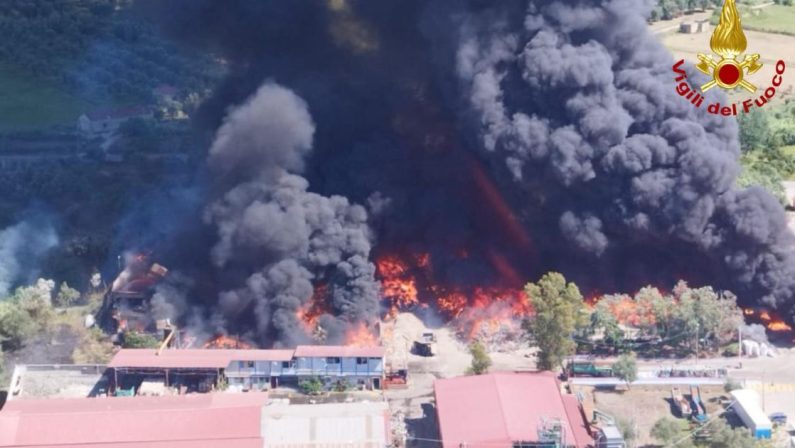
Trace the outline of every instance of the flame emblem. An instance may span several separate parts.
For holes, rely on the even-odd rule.
[[[699,63],[696,67],[703,73],[712,76],[712,80],[701,86],[701,91],[705,92],[716,85],[725,89],[733,89],[739,86],[752,93],[756,91],[756,86],[745,80],[743,75],[756,73],[763,65],[759,62],[760,54],[746,54],[740,61],[737,57],[746,50],[747,40],[741,24],[740,16],[736,7],[735,0],[725,0],[718,24],[713,33],[710,40],[710,49],[721,58],[717,61],[712,55],[698,54]]]

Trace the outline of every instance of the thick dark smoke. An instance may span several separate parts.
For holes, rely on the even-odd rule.
[[[321,319],[330,341],[340,341],[343,322],[371,321],[378,316],[378,286],[374,278],[374,266],[369,261],[371,238],[365,209],[340,196],[325,197],[308,191],[309,183],[299,175],[304,169],[304,159],[311,149],[315,127],[305,102],[289,90],[268,82],[243,104],[229,112],[218,132],[211,148],[209,162],[222,186],[232,186],[206,210],[206,221],[218,228],[218,242],[212,250],[214,264],[221,270],[230,269],[250,274],[238,288],[221,293],[220,301],[222,317],[233,322],[247,319],[253,311],[256,324],[256,339],[263,343],[277,339],[289,345],[306,342],[309,338],[297,317],[299,310],[308,304],[313,294],[313,283],[323,283],[329,286],[331,310]]]
[[[342,328],[345,322],[375,316],[378,293],[370,258],[387,252],[429,252],[437,280],[463,285],[511,283],[506,264],[528,281],[549,270],[559,270],[587,291],[626,292],[648,284],[667,285],[681,279],[735,291],[743,304],[764,302],[792,315],[795,275],[792,240],[780,205],[760,188],[736,189],[739,149],[735,119],[707,115],[675,94],[671,57],[647,30],[648,4],[633,0],[380,1],[320,0],[306,2],[181,0],[168,2],[140,0],[135,4],[180,39],[224,53],[232,72],[202,109],[196,123],[219,132],[209,157],[221,193],[205,214],[219,234],[211,256],[226,285],[219,306],[230,330],[254,328],[261,341],[277,338],[290,344],[307,336],[294,317],[318,284],[330,285],[329,327]],[[370,206],[369,228],[366,210],[347,201]],[[261,85],[268,78],[296,92],[271,84]],[[244,104],[227,114],[228,106]]]
[[[683,243],[708,256],[721,275],[720,283],[773,305],[790,305],[795,291],[795,263],[792,234],[788,231],[781,206],[759,187],[741,190],[733,186],[739,170],[736,121],[707,115],[672,93],[672,58],[647,31],[647,25],[636,2],[625,0],[604,1],[526,2],[518,11],[507,8],[466,15],[461,21],[461,43],[457,55],[457,71],[485,152],[502,162],[517,188],[529,193],[542,182],[547,197],[555,197],[554,213],[559,215],[559,227],[564,239],[599,263],[610,262],[611,256],[631,243],[633,260],[642,260],[648,246]],[[702,264],[694,259],[689,269],[700,270]]]

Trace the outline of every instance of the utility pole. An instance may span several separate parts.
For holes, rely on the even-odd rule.
[[[738,359],[741,366],[742,354],[742,323],[738,328]]]
[[[699,346],[699,323],[696,323],[696,330],[695,351],[695,360],[696,368],[698,364]]]
[[[765,371],[763,371],[762,374],[762,406],[764,412],[765,410],[765,397],[766,393],[765,376]]]

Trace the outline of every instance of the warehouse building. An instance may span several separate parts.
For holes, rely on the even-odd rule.
[[[347,448],[375,448],[388,446],[390,439],[388,405],[382,402],[369,402],[304,405],[293,405],[283,401],[269,402],[268,393],[253,392],[240,394],[218,393],[154,397],[89,398],[53,400],[20,400],[9,402],[0,412],[0,447],[25,446],[115,448],[131,447],[148,448],[282,448],[304,446],[323,446]]]
[[[485,446],[499,448],[549,446],[583,448],[594,447],[594,441],[587,421],[576,396],[562,393],[560,384],[552,372],[533,373],[502,373],[437,380],[434,385],[439,426],[443,448],[452,448]]]
[[[198,394],[178,396],[149,397],[96,398],[37,400],[16,400],[8,402],[0,412],[0,447],[21,446],[37,446],[60,447],[90,446],[94,448],[140,447],[149,448],[204,448],[221,446],[231,448],[261,448],[264,442],[261,422],[267,399],[267,393],[249,393],[245,394]]]
[[[300,346],[293,350],[221,350],[199,349],[166,350],[142,349],[121,349],[109,364],[112,389],[116,395],[136,395],[148,390],[156,394],[159,387],[177,389],[180,393],[197,392],[208,392],[228,385],[231,389],[248,390],[265,390],[283,385],[296,385],[301,379],[313,377],[321,378],[329,387],[344,382],[348,388],[380,389],[383,383],[384,367],[384,349],[379,347],[315,346]]]

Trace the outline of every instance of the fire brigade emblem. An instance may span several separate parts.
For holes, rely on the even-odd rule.
[[[740,55],[745,52],[747,45],[746,37],[742,28],[740,17],[736,7],[735,0],[725,0],[717,27],[715,28],[710,40],[710,49],[721,58],[716,60],[712,55],[698,54],[699,63],[697,69],[713,78],[700,87],[703,93],[717,85],[725,90],[741,87],[752,93],[756,91],[756,86],[744,79],[745,75],[750,75],[756,72],[763,66],[759,61],[760,54],[746,54],[740,59]]]

